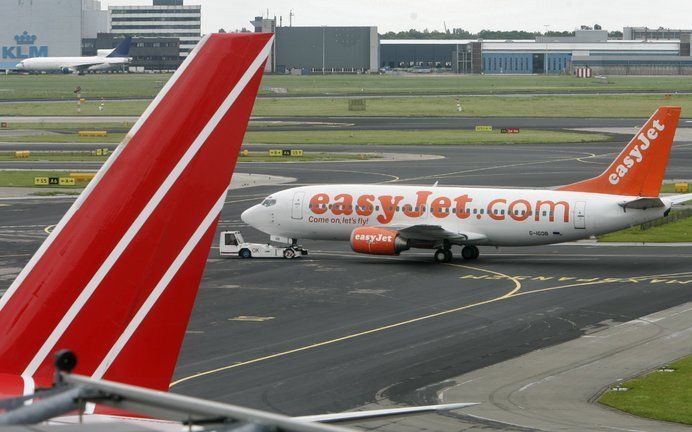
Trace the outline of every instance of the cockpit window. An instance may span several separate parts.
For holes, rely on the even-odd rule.
[[[267,198],[260,204],[266,207],[268,207],[272,206],[276,204],[276,199],[268,198]]]

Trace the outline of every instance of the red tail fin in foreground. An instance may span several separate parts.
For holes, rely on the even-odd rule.
[[[271,34],[215,34],[205,37],[175,73],[116,150],[0,300],[0,373],[18,375],[46,384],[51,381],[51,356],[57,349],[70,348],[80,358],[75,373],[163,390],[168,388],[216,226],[271,45]]]
[[[664,176],[680,114],[681,107],[660,107],[635,136],[605,172],[594,178],[557,188],[557,190],[587,192],[621,195],[649,197],[658,197]]]

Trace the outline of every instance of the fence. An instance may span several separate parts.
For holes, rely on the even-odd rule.
[[[684,210],[671,211],[667,217],[662,218],[649,222],[640,225],[640,230],[646,230],[656,226],[659,226],[678,221],[692,216],[692,209],[682,209]]]

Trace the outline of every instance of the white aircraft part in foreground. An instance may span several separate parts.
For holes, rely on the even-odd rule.
[[[353,250],[360,253],[380,255],[396,255],[411,248],[435,249],[434,258],[438,263],[452,260],[451,246],[462,246],[461,256],[466,259],[475,259],[479,256],[478,245],[497,246],[527,246],[574,241],[640,224],[666,216],[673,205],[692,199],[692,194],[659,198],[660,191],[680,114],[680,107],[661,107],[652,116],[601,176],[553,189],[532,189],[447,187],[380,184],[350,184],[316,185],[293,188],[274,193],[240,215],[244,222],[287,243],[295,243],[300,239],[334,240],[349,241]]]

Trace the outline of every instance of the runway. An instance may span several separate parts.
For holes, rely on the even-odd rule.
[[[481,259],[469,263],[457,258],[449,265],[433,265],[430,251],[417,251],[396,257],[357,256],[345,244],[329,242],[304,242],[311,255],[296,261],[221,259],[212,248],[177,368],[171,391],[293,415],[342,411],[377,402],[416,404],[432,402],[446,380],[576,338],[612,323],[619,323],[692,301],[691,246],[658,247],[562,245],[528,248],[481,248]],[[400,183],[532,187],[557,185],[589,177],[603,170],[623,144],[619,143],[506,146],[425,146],[424,153],[443,155],[444,159],[419,161],[313,164],[241,163],[236,171],[282,175],[298,179],[294,184],[327,183]],[[46,228],[56,223],[73,200],[69,199],[0,201],[0,291],[4,290],[46,236]],[[240,212],[280,187],[260,187],[231,191],[224,208],[218,229],[241,229],[249,241],[267,241],[265,236],[240,222]],[[677,142],[673,151],[666,178],[692,178],[692,143]],[[482,425],[487,430],[517,430],[502,422]],[[389,152],[421,151],[414,147],[386,146]],[[405,422],[390,430],[405,430]]]

